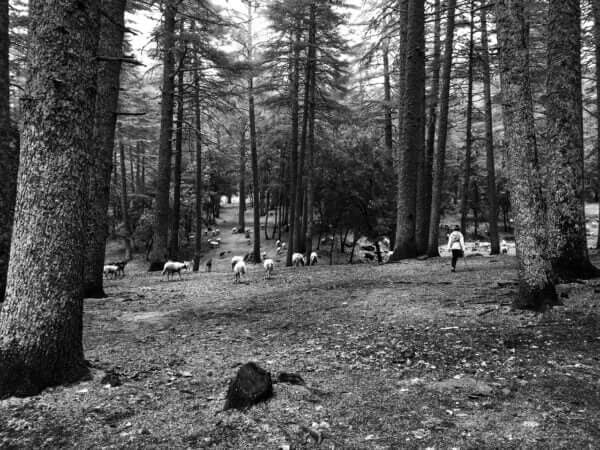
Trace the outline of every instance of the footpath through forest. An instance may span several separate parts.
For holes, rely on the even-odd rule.
[[[600,279],[558,286],[564,305],[542,315],[511,311],[509,305],[516,291],[515,258],[508,256],[470,258],[451,274],[448,259],[440,258],[383,265],[320,265],[295,269],[277,266],[272,280],[263,280],[262,266],[251,266],[245,283],[234,285],[227,256],[219,260],[219,253],[250,248],[238,234],[214,254],[213,272],[183,273],[183,281],[163,281],[158,273],[146,273],[143,260],[128,266],[126,278],[106,282],[109,298],[85,300],[84,347],[93,369],[93,379],[72,386],[55,388],[29,399],[13,398],[0,402],[0,448],[284,448],[594,448],[600,445]],[[308,386],[275,384],[275,397],[244,412],[222,410],[228,383],[241,364],[253,360],[275,376],[281,371],[300,374]],[[232,229],[219,224],[223,240]],[[593,261],[600,266],[599,254],[594,254]]]

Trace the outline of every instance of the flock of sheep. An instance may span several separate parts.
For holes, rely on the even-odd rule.
[[[232,268],[234,275],[234,283],[238,283],[241,281],[241,277],[247,273],[247,268],[246,263],[249,255],[244,256],[233,256],[231,262]],[[316,265],[318,261],[318,254],[314,251],[310,255],[308,262],[306,256],[300,253],[292,253],[292,265],[295,267],[307,265]],[[267,258],[264,252],[261,254],[261,258],[264,269],[264,279],[270,279],[274,270],[275,262],[272,258]],[[276,248],[280,249],[279,240]]]
[[[182,279],[181,272],[183,270],[191,271],[194,264],[190,261],[179,262],[169,260],[164,264],[161,276],[167,276],[167,281],[176,274]],[[231,264],[234,277],[234,283],[240,283],[242,276],[245,276],[247,272],[246,262],[250,259],[251,254],[249,253],[244,256],[233,256],[231,260]],[[104,277],[109,278],[125,277],[124,268],[128,261],[119,261],[121,262],[108,263],[104,265]],[[291,260],[294,267],[309,265],[316,265],[318,262],[318,256],[317,252],[313,251],[308,258],[301,253],[293,253]],[[271,279],[275,265],[275,261],[271,258],[267,258],[266,252],[262,252],[261,257],[264,269],[264,279]],[[276,252],[279,256],[282,251],[286,249],[286,243],[277,239],[276,246]],[[212,258],[206,264],[207,271],[210,272],[212,265]],[[213,237],[218,236],[220,230],[214,230]],[[216,239],[214,243],[218,246],[221,243],[219,238],[218,245]],[[235,234],[236,229],[232,230]]]

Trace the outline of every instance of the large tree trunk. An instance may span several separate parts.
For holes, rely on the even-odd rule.
[[[18,158],[18,148],[13,137],[10,115],[9,86],[10,82],[9,71],[9,21],[8,0],[0,0],[0,166],[2,170],[2,176],[0,176],[0,213],[0,304],[3,300],[6,286],[6,280],[9,258],[17,180]]]
[[[496,0],[496,9],[501,85],[503,100],[503,120],[508,153],[508,169],[516,239],[519,281],[519,292],[514,301],[514,306],[518,308],[543,309],[558,302],[553,280],[552,267],[546,253],[547,239],[545,205],[539,168],[529,71],[528,28],[526,23],[523,0]]]
[[[297,225],[298,220],[296,216],[297,209],[298,171],[298,142],[299,138],[298,134],[299,114],[298,96],[299,86],[299,69],[300,48],[301,30],[299,20],[297,20],[296,25],[295,36],[291,43],[292,49],[290,97],[291,109],[291,137],[290,141],[291,149],[291,162],[289,168],[291,175],[290,204],[289,234],[288,238],[289,242],[289,248],[286,257],[286,265],[291,267],[291,261],[295,233],[299,232]]]
[[[393,259],[396,260],[415,257],[417,255],[415,238],[416,214],[417,167],[419,153],[424,151],[424,104],[425,72],[424,13],[424,0],[408,0],[408,24],[406,46],[406,85],[404,115],[403,123],[404,129],[400,131],[398,195],[397,202],[397,225],[395,245]]]
[[[162,269],[165,262],[168,258],[168,239],[170,208],[171,157],[172,153],[171,143],[173,123],[174,95],[174,79],[175,75],[174,64],[174,37],[176,8],[171,1],[167,1],[165,5],[163,39],[163,81],[161,97],[161,117],[158,164],[156,187],[153,245],[150,255],[150,264],[149,271],[157,271]]]
[[[547,185],[549,197],[548,206],[548,214],[549,252],[554,272],[560,279],[583,278],[592,277],[600,275],[600,271],[593,266],[589,259],[587,245],[584,208],[584,158],[580,50],[581,46],[580,5],[579,0],[550,0],[548,19],[548,56],[546,88],[547,100],[546,114],[547,118],[547,138],[549,149]]]
[[[446,30],[445,47],[442,71],[442,83],[440,95],[440,114],[437,131],[437,144],[433,164],[433,174],[432,197],[431,212],[428,245],[428,256],[439,256],[439,229],[442,206],[442,194],[444,182],[444,175],[447,135],[448,127],[449,97],[453,56],[453,43],[454,33],[456,0],[448,0],[448,12]]]
[[[179,54],[177,88],[178,95],[176,116],[177,118],[177,126],[175,134],[175,160],[173,174],[173,211],[172,216],[170,241],[169,245],[170,249],[169,256],[178,261],[179,247],[179,237],[181,201],[181,177],[182,155],[183,133],[184,95],[184,61],[186,52],[185,48],[181,48]],[[184,28],[182,19],[180,30],[180,39],[182,39]]]
[[[487,179],[488,214],[491,255],[499,254],[500,250],[499,244],[498,223],[498,204],[496,188],[494,151],[493,132],[490,68],[488,44],[487,23],[486,17],[487,11],[486,7],[482,7],[480,11],[481,16],[481,56],[484,96],[485,132],[486,157]]]
[[[194,99],[195,138],[196,163],[195,180],[195,219],[194,262],[193,270],[198,272],[200,265],[200,259],[202,251],[202,197],[203,193],[202,164],[202,131],[200,96],[200,79],[201,61],[196,43],[194,45],[194,62],[195,70],[193,71]],[[192,32],[195,32],[195,21],[192,21]]]
[[[420,178],[418,182],[417,199],[416,230],[416,235],[417,253],[422,254],[427,253],[428,245],[431,208],[433,157],[434,155],[436,120],[439,95],[441,51],[441,9],[440,0],[435,0],[435,6],[433,54],[431,82],[431,89],[429,101],[429,112],[427,117],[426,130],[426,141],[422,164],[419,174]]]
[[[386,39],[383,43],[382,53],[383,65],[384,89],[384,140],[386,149],[389,155],[393,158],[393,130],[392,115],[391,92],[390,70],[389,63],[389,39]]]
[[[467,85],[468,83],[467,96],[466,127],[465,152],[465,159],[462,190],[460,206],[461,210],[460,224],[462,232],[466,234],[467,216],[469,204],[469,192],[471,173],[472,145],[473,141],[472,124],[473,100],[473,67],[474,45],[474,2],[471,0],[471,7],[470,36],[469,45]]]
[[[315,138],[315,103],[317,62],[316,57],[316,5],[313,1],[310,6],[309,54],[307,63],[310,65],[309,78],[309,94],[308,98],[309,104],[308,113],[309,117],[308,130],[306,189],[307,193],[306,206],[306,213],[307,217],[305,239],[305,251],[309,258],[312,251],[312,237],[314,230],[314,213],[313,209],[314,197],[314,178],[313,174],[314,168]],[[391,154],[392,148],[391,141],[386,141],[389,145],[388,150]],[[391,128],[391,112],[389,118],[389,125]],[[389,73],[388,75],[388,88],[389,86]]]
[[[125,160],[124,144],[120,142],[120,155],[121,177],[121,204],[124,227],[124,232],[125,258],[128,262],[132,257],[132,251],[131,238],[132,234],[129,216],[129,202],[127,188],[127,178]]]
[[[91,147],[95,154],[91,161],[89,173],[88,203],[87,210],[88,222],[86,234],[86,256],[84,268],[84,297],[101,298],[105,296],[103,288],[103,271],[106,243],[109,233],[108,210],[110,200],[111,176],[113,169],[113,154],[115,158],[114,145],[116,114],[118,104],[121,63],[118,58],[122,56],[124,15],[126,0],[105,0],[101,3],[104,14],[100,16],[100,37],[98,47],[98,54],[113,59],[99,62],[98,67],[94,135]],[[115,178],[115,187],[118,182]]]
[[[248,6],[248,61],[251,67],[251,72],[248,78],[248,97],[250,138],[251,160],[252,171],[253,193],[254,202],[253,203],[253,247],[254,263],[261,263],[260,244],[260,195],[259,182],[258,161],[256,135],[255,114],[254,96],[253,57],[252,15],[253,1],[249,1]]]
[[[299,151],[298,158],[296,183],[295,194],[294,234],[293,245],[293,252],[298,252],[303,253],[304,239],[303,229],[302,225],[304,201],[304,178],[305,174],[304,167],[305,162],[308,118],[308,104],[309,88],[308,84],[310,79],[309,73],[310,69],[308,63],[308,52],[307,55],[307,60],[305,64],[304,88],[302,121],[301,134],[299,145]],[[301,34],[298,36],[298,43],[302,38]]]
[[[28,62],[30,75],[23,100],[23,124],[21,160],[5,301],[0,313],[0,396],[34,394],[49,386],[75,381],[88,374],[82,346],[83,287],[85,255],[88,170],[93,155],[89,148],[93,133],[97,67],[96,56],[99,29],[98,4],[92,1],[30,1],[30,21]]]
[[[244,232],[245,230],[246,195],[246,152],[245,141],[246,127],[244,124],[240,138],[240,158],[239,181],[239,197],[238,220],[238,226],[239,232]]]
[[[592,0],[592,10],[594,22],[593,34],[595,55],[596,79],[596,119],[597,123],[596,127],[597,131],[596,142],[596,160],[597,166],[596,171],[597,175],[596,192],[596,196],[599,202],[598,215],[598,222],[600,225],[600,0]],[[597,238],[596,248],[600,250],[600,231]]]

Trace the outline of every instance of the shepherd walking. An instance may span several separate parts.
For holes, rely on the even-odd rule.
[[[460,230],[460,226],[456,225],[453,232],[449,234],[448,246],[448,250],[452,252],[452,272],[455,272],[457,260],[464,255],[464,237]]]

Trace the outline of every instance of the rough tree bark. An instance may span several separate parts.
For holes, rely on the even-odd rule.
[[[425,56],[424,29],[424,0],[408,0],[408,22],[406,46],[406,91],[404,96],[406,100],[402,113],[404,117],[403,122],[404,129],[400,131],[398,192],[397,199],[397,223],[395,247],[392,259],[397,260],[415,257],[417,255],[415,238],[416,216],[417,162],[419,152],[424,152],[424,124]]]
[[[202,198],[203,194],[202,163],[202,127],[200,97],[200,80],[201,60],[197,46],[197,44],[194,44],[194,61],[195,70],[193,71],[194,101],[195,139],[196,164],[195,179],[195,216],[194,220],[195,226],[194,253],[194,265],[193,270],[198,272],[200,265],[200,259],[202,251]],[[192,32],[195,32],[195,21],[192,21]]]
[[[596,153],[596,171],[598,176],[596,186],[596,195],[600,202],[600,0],[592,0],[592,11],[594,23],[593,28],[593,35],[595,55],[596,73],[596,118],[597,122]],[[600,231],[597,238],[596,248],[600,250]],[[598,214],[598,221],[600,225],[600,205],[599,203]]]
[[[308,129],[307,162],[306,188],[307,194],[306,206],[307,218],[305,240],[305,247],[306,253],[309,258],[312,251],[312,244],[314,228],[313,206],[314,200],[314,179],[313,175],[314,167],[315,139],[315,110],[316,76],[317,65],[316,54],[316,6],[315,2],[311,2],[310,10],[309,49],[308,62],[310,67],[309,76],[309,94],[308,98],[309,104],[308,112],[309,118]],[[391,153],[392,150],[392,144],[390,139],[388,149]],[[391,112],[388,123],[391,128]]]
[[[426,127],[426,141],[420,180],[418,185],[417,200],[416,238],[417,250],[418,254],[423,254],[427,252],[428,246],[430,217],[431,213],[432,177],[437,111],[439,96],[441,49],[441,9],[440,0],[435,0],[434,27],[432,64],[431,69],[431,89]]]
[[[108,212],[110,197],[111,176],[113,171],[114,140],[115,136],[116,114],[118,104],[121,63],[118,58],[122,56],[124,25],[124,16],[126,0],[103,0],[101,6],[104,14],[100,16],[100,37],[98,47],[98,54],[113,59],[98,61],[97,88],[95,111],[94,138],[90,146],[94,153],[89,171],[88,216],[85,268],[84,273],[84,297],[101,298],[105,296],[103,289],[103,270],[106,242],[109,233]]]
[[[171,160],[172,151],[171,144],[173,121],[174,97],[174,79],[175,75],[174,64],[174,37],[176,8],[172,0],[168,0],[165,5],[163,37],[163,80],[161,98],[161,120],[159,142],[159,151],[156,188],[154,226],[152,250],[150,254],[150,264],[149,271],[155,271],[162,270],[164,263],[168,258],[168,239],[170,208]]]
[[[246,126],[244,123],[240,138],[240,158],[239,181],[239,198],[238,221],[238,226],[239,232],[244,232],[245,230],[246,195],[246,148],[245,144]]]
[[[253,192],[253,235],[253,247],[254,263],[261,263],[260,246],[260,199],[259,178],[255,116],[254,93],[253,54],[253,48],[252,23],[253,19],[252,15],[253,1],[248,1],[248,61],[251,68],[251,72],[248,77],[248,96],[250,141],[251,157]]]
[[[0,398],[11,395],[32,395],[49,386],[75,381],[89,374],[82,347],[83,288],[85,251],[88,169],[93,155],[89,148],[93,133],[97,67],[96,56],[99,29],[98,4],[94,2],[84,3],[78,0],[32,0],[29,5],[30,18],[28,64],[30,76],[22,102],[23,120],[21,158],[5,301],[0,312]]]
[[[471,174],[472,145],[473,141],[472,124],[473,102],[473,67],[474,45],[474,2],[471,0],[470,34],[468,60],[468,67],[467,82],[468,86],[467,93],[466,128],[465,149],[465,163],[463,169],[464,170],[460,204],[461,212],[460,222],[461,230],[466,234],[467,217],[469,202],[469,190]]]
[[[298,132],[299,118],[298,92],[299,90],[299,69],[301,29],[299,21],[297,19],[295,35],[291,42],[291,53],[292,57],[291,66],[290,100],[291,106],[291,137],[290,141],[291,151],[291,161],[289,167],[291,175],[290,203],[289,208],[290,219],[289,220],[289,236],[288,234],[289,246],[286,258],[286,265],[291,267],[292,263],[291,258],[294,251],[293,246],[295,233],[298,233],[296,213],[297,196],[296,192],[298,189],[298,144],[299,136]]]
[[[0,0],[0,174],[0,211],[3,211],[0,215],[0,304],[3,300],[6,286],[6,280],[9,258],[17,180],[18,158],[18,146],[13,138],[10,116],[9,86],[10,82],[9,71],[9,19],[8,0]]]
[[[557,303],[557,294],[554,286],[551,263],[546,253],[547,237],[545,207],[537,150],[529,69],[528,31],[523,0],[496,0],[497,31],[499,48],[503,119],[508,153],[508,170],[516,238],[519,282],[519,292],[514,301],[514,307],[540,310]]]
[[[587,246],[584,207],[584,159],[581,74],[581,45],[580,4],[579,0],[550,0],[548,14],[548,57],[546,87],[547,101],[546,111],[547,123],[547,140],[549,148],[547,187],[548,199],[547,212],[549,240],[549,252],[554,272],[560,279],[586,278],[600,275],[600,271],[590,263]]]
[[[456,0],[449,0],[447,10],[447,19],[445,45],[442,73],[442,84],[440,94],[440,113],[437,130],[437,145],[433,162],[433,178],[431,212],[428,245],[428,255],[434,257],[439,255],[439,229],[442,206],[441,204],[444,179],[445,159],[448,124],[449,102],[449,96],[451,77],[451,73],[453,58],[453,43],[454,33]]]
[[[184,62],[186,54],[185,44],[180,43],[177,79],[177,90],[178,94],[176,115],[177,119],[177,127],[175,133],[175,159],[173,171],[173,206],[169,247],[169,256],[177,261],[179,252],[179,232],[181,213],[181,176],[182,156],[183,134],[184,93]],[[184,31],[184,21],[181,19],[180,32],[180,40]]]
[[[132,234],[131,229],[131,225],[129,217],[129,203],[127,187],[127,178],[125,160],[124,144],[120,143],[119,147],[120,153],[121,181],[121,204],[124,229],[125,259],[129,261],[132,257],[132,249],[131,238]]]
[[[498,202],[496,188],[494,151],[492,115],[491,85],[490,76],[490,67],[488,43],[487,22],[486,18],[487,12],[487,7],[483,4],[480,10],[481,24],[481,56],[484,97],[485,133],[486,158],[487,180],[488,212],[489,231],[491,248],[491,255],[499,254],[500,250],[498,228]]]

